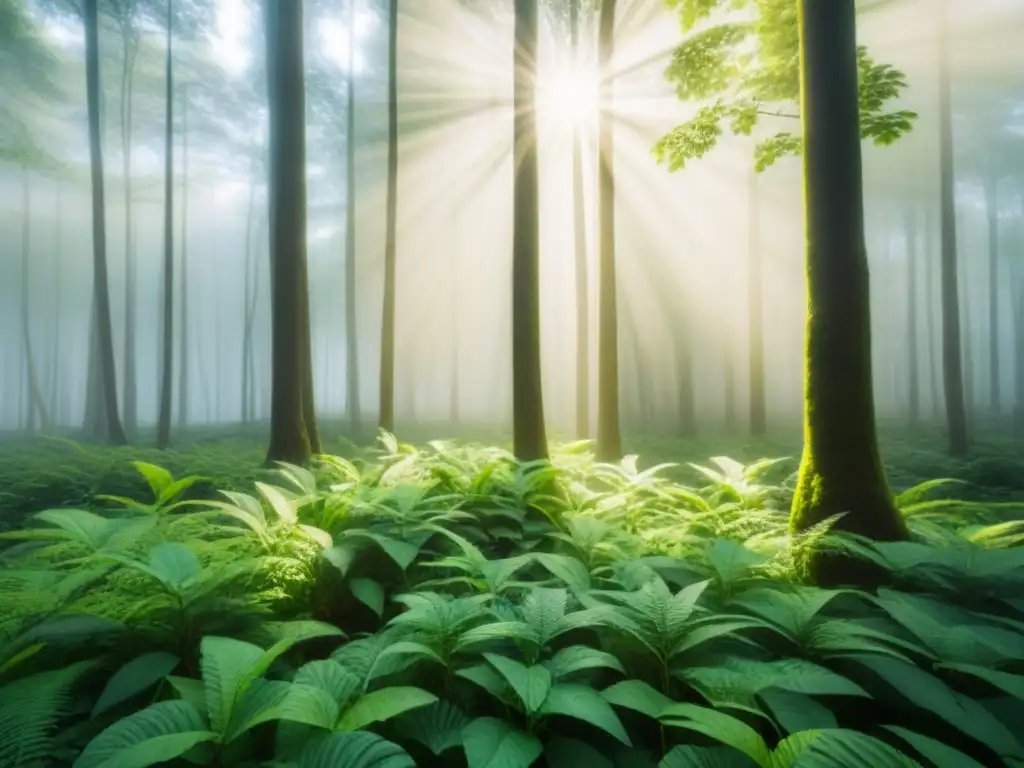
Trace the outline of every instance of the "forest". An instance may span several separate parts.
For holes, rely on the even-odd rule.
[[[0,768],[1011,768],[1024,768],[1024,8],[1020,0],[0,0]]]

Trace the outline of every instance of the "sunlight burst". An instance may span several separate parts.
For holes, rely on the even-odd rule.
[[[539,112],[562,126],[580,128],[591,124],[596,118],[599,102],[598,77],[594,71],[583,69],[560,68],[549,75],[540,75],[537,85],[537,107]]]

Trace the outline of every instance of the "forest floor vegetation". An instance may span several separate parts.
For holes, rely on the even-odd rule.
[[[1024,766],[1024,546],[1024,484],[1019,459],[998,441],[979,449],[970,462],[950,463],[922,440],[900,442],[882,437],[899,508],[913,534],[910,542],[875,543],[820,528],[793,538],[787,525],[796,453],[787,437],[740,447],[725,459],[714,438],[688,443],[650,436],[630,445],[648,460],[598,464],[585,442],[558,446],[549,462],[517,463],[505,449],[463,442],[400,443],[385,433],[372,451],[337,442],[310,468],[259,469],[259,442],[244,435],[197,434],[189,449],[169,452],[83,446],[54,437],[0,445],[5,529],[0,558],[0,766],[99,768],[193,765],[328,768],[603,766],[678,768],[840,768]],[[874,591],[818,588],[804,581],[800,555],[811,547],[836,547],[885,571],[885,584]]]

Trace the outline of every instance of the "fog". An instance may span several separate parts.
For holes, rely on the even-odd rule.
[[[747,412],[748,268],[753,250],[761,256],[768,420],[774,428],[800,421],[805,313],[801,163],[787,157],[755,176],[752,140],[723,135],[717,148],[673,174],[651,156],[655,142],[697,109],[679,100],[662,74],[682,32],[663,0],[620,1],[615,60],[615,167],[623,424],[670,432],[678,428],[679,350],[691,354],[699,426],[716,429]],[[397,260],[396,413],[398,424],[429,423],[452,435],[470,427],[504,427],[511,420],[512,30],[510,2],[400,2],[398,71],[400,133]],[[266,183],[262,157],[266,123],[263,40],[256,0],[184,0],[175,37],[175,423],[194,425],[264,420],[270,410],[270,322]],[[17,50],[0,55],[0,142],[0,431],[33,428],[32,387],[38,385],[56,428],[80,429],[87,407],[93,274],[83,29],[69,3],[21,0],[55,62],[56,95],[15,83]],[[306,2],[308,233],[315,398],[322,419],[341,418],[346,410],[345,240],[347,195],[355,197],[357,355],[363,423],[376,422],[385,228],[387,31],[383,2],[358,0],[354,35],[346,2]],[[950,0],[957,224],[965,371],[969,408],[976,414],[1012,412],[1024,347],[1013,312],[1024,303],[1024,11],[1019,0]],[[903,70],[909,84],[898,106],[919,113],[912,133],[886,148],[864,143],[867,238],[871,270],[875,388],[879,417],[898,419],[906,413],[911,360],[917,360],[922,417],[942,421],[939,279],[938,0],[895,0],[861,12],[858,34],[874,58]],[[123,37],[109,14],[101,31],[107,247],[119,397],[122,404],[134,368],[138,429],[156,422],[160,372],[163,236],[164,4],[139,0],[141,35],[132,84],[131,227],[126,227],[122,113]],[[545,8],[539,70],[542,358],[546,417],[554,434],[573,434],[576,335],[572,145],[574,128],[583,133],[585,219],[591,280],[597,275],[596,13],[585,13],[578,68],[567,58],[567,34],[550,1]],[[354,76],[354,190],[347,182],[346,83]],[[252,303],[252,414],[244,403],[247,301]],[[763,118],[757,134],[791,129],[792,117]],[[989,205],[995,209],[996,271],[991,270]],[[591,284],[590,329],[596,340],[598,290]],[[906,300],[912,283],[919,286],[913,322]],[[28,130],[23,145],[12,125]]]

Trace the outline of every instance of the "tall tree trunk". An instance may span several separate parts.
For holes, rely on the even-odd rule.
[[[53,286],[52,291],[54,299],[54,329],[52,350],[51,373],[48,397],[56,425],[61,424],[64,413],[60,403],[61,381],[63,370],[62,362],[61,335],[63,320],[62,270],[63,264],[62,244],[63,210],[62,200],[63,182],[58,180],[56,188],[56,196],[53,252],[54,256]]]
[[[956,213],[954,190],[951,82],[948,37],[948,0],[944,0],[939,16],[939,133],[940,153],[942,321],[943,377],[950,453],[954,456],[966,456],[969,447],[967,417],[964,395],[964,375],[961,358],[961,338],[957,259]]]
[[[386,216],[385,227],[384,282],[379,393],[379,426],[390,433],[395,430],[394,413],[395,342],[396,304],[396,251],[398,139],[397,54],[398,0],[389,0],[388,16],[389,34],[388,79],[388,139]]]
[[[124,425],[127,434],[133,438],[137,429],[137,377],[136,334],[136,268],[133,235],[132,182],[132,131],[134,70],[139,40],[134,28],[134,0],[127,7],[129,16],[121,20],[123,46],[124,50],[121,83],[121,116],[122,167],[125,202],[124,225],[125,271],[124,398]]]
[[[189,333],[188,225],[189,160],[188,101],[187,85],[182,83],[181,94],[182,173],[181,206],[181,267],[179,295],[180,306],[179,321],[179,370],[177,427],[180,431],[188,426],[190,413],[190,356],[192,352]]]
[[[33,352],[30,322],[30,315],[31,209],[31,184],[30,173],[27,165],[22,165],[22,172],[22,253],[21,276],[21,326],[23,345],[25,374],[27,378],[28,396],[28,422],[30,429],[36,421],[43,430],[49,430],[52,425],[49,411],[40,381]]]
[[[753,436],[763,436],[766,431],[766,405],[763,315],[763,259],[761,251],[759,183],[757,170],[751,169],[748,187],[748,331],[749,421],[750,431]]]
[[[310,459],[311,447],[305,416],[312,406],[303,403],[306,378],[312,379],[308,349],[309,299],[306,254],[306,172],[305,105],[303,39],[303,4],[301,0],[268,0],[264,7],[266,15],[266,53],[270,124],[269,145],[269,224],[271,251],[272,361],[271,429],[267,464],[283,461],[300,464]]]
[[[736,422],[736,372],[733,344],[734,340],[731,326],[732,320],[729,316],[725,321],[723,330],[726,337],[723,342],[722,348],[724,357],[723,390],[725,428],[730,433],[735,430]]]
[[[583,178],[583,159],[581,130],[574,123],[573,130],[573,181],[574,233],[576,328],[576,433],[578,439],[587,439],[590,433],[590,371],[589,288],[586,217]],[[570,11],[571,45],[571,58],[574,68],[579,66],[579,20],[581,0],[571,0]]]
[[[162,352],[157,433],[156,443],[159,449],[167,449],[171,442],[171,419],[173,388],[174,327],[173,298],[174,291],[173,202],[174,197],[173,128],[173,2],[169,0],[167,7],[167,22],[165,62],[165,136],[164,199],[164,251],[162,285]]]
[[[127,444],[127,439],[118,412],[116,367],[114,355],[108,271],[106,252],[105,208],[102,142],[100,115],[101,84],[100,75],[99,27],[97,0],[83,0],[85,29],[86,69],[92,196],[93,258],[94,264],[94,295],[99,377],[101,380],[105,438],[113,444]]]
[[[936,289],[937,284],[934,267],[936,255],[934,209],[932,204],[926,204],[924,258],[926,321],[928,353],[929,379],[932,419],[938,421],[941,415],[939,388],[939,378],[937,370],[937,359],[939,355],[936,342],[936,327],[941,320],[936,320],[936,310],[942,309]]]
[[[513,59],[514,77],[513,156],[516,160],[513,185],[512,322],[513,413],[514,454],[524,462],[548,457],[543,401],[540,325],[539,227],[539,181],[536,122],[536,76],[538,44],[538,15],[537,0],[514,0],[514,44]]]
[[[907,323],[908,369],[907,385],[908,389],[908,414],[910,426],[917,427],[920,417],[920,400],[918,330],[918,276],[917,272],[918,252],[918,229],[913,209],[909,207],[904,212],[904,230],[906,250],[907,274]]]
[[[998,417],[1001,412],[1000,369],[1000,340],[999,317],[1000,313],[999,268],[998,182],[995,169],[991,168],[985,187],[985,199],[988,235],[988,251],[989,359],[990,395],[990,408],[993,415]]]
[[[1013,292],[1014,342],[1014,407],[1013,430],[1016,437],[1024,437],[1024,269],[1018,269],[1014,279]],[[1024,197],[1022,197],[1022,206],[1024,206]]]
[[[799,0],[801,107],[803,130],[807,292],[808,296],[805,353],[804,446],[789,526],[797,533],[844,512],[834,527],[882,541],[907,539],[908,532],[887,485],[877,445],[872,374],[869,270],[865,239],[861,149],[859,123],[855,0]],[[806,564],[820,584],[851,583],[860,578],[847,559],[817,556]]]
[[[971,292],[971,262],[967,258],[960,266],[961,270],[959,288],[960,301],[962,308],[963,322],[961,328],[961,341],[963,353],[963,367],[965,408],[967,421],[968,437],[971,435],[973,422],[977,412],[977,405],[975,388],[974,329],[972,310],[974,301]]]
[[[347,80],[346,123],[346,231],[345,266],[346,387],[347,411],[351,436],[358,441],[362,424],[360,396],[359,353],[357,318],[356,261],[356,234],[355,215],[356,209],[355,190],[355,80],[354,65],[356,0],[349,0],[349,54]]]
[[[599,157],[599,294],[598,407],[596,453],[599,460],[612,461],[621,458],[622,451],[619,406],[619,379],[615,217],[614,145],[612,112],[614,91],[612,80],[611,61],[613,55],[616,0],[602,0],[599,21],[598,63],[601,79],[598,137]]]
[[[255,201],[257,160],[254,154],[250,163],[250,189],[247,210],[243,270],[244,295],[243,314],[243,325],[241,365],[241,385],[240,416],[242,424],[248,424],[252,419],[250,407],[250,391],[253,383],[250,377],[250,358],[252,354],[252,327],[250,321],[249,307],[252,300],[253,266],[252,241]]]

